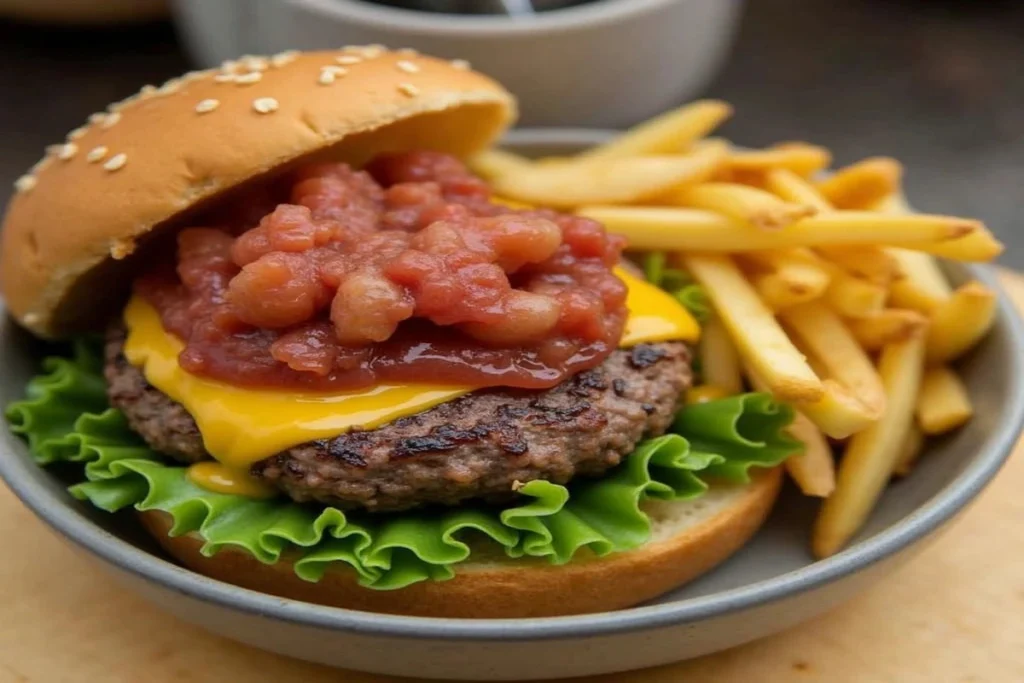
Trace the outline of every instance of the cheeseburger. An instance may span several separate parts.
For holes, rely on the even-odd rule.
[[[71,493],[106,510],[131,509],[171,556],[196,572],[268,593],[356,609],[423,615],[481,617],[541,616],[616,609],[651,599],[707,570],[744,544],[764,519],[780,488],[777,466],[796,446],[780,434],[790,413],[761,394],[684,406],[699,325],[680,300],[621,261],[625,240],[591,219],[502,201],[460,161],[496,141],[515,118],[515,100],[500,85],[459,63],[373,47],[246,58],[149,88],[89,120],[18,183],[3,228],[2,287],[9,313],[43,339],[74,340],[74,352],[51,361],[8,416],[41,462],[85,462],[84,479]]]

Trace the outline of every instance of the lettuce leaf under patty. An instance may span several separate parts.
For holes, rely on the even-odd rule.
[[[172,536],[194,532],[204,539],[202,551],[207,557],[228,546],[244,550],[265,563],[275,563],[288,550],[298,576],[314,583],[331,567],[343,563],[358,574],[360,584],[373,589],[397,589],[424,580],[447,580],[475,549],[488,543],[509,557],[541,557],[553,564],[565,564],[584,548],[599,556],[634,549],[649,539],[652,525],[640,506],[644,500],[689,500],[707,491],[709,478],[748,482],[751,467],[774,467],[803,446],[782,432],[792,419],[792,410],[765,394],[747,394],[682,409],[668,434],[642,442],[624,462],[600,479],[579,479],[566,486],[531,480],[520,489],[521,499],[505,508],[471,505],[454,508],[371,515],[294,502],[286,498],[259,500],[207,491],[189,481],[185,467],[167,463],[130,430],[123,415],[107,403],[99,346],[82,340],[70,355],[45,358],[42,373],[29,382],[25,399],[9,405],[5,413],[13,431],[24,436],[37,463],[82,463],[85,480],[69,488],[72,495],[110,512],[128,508],[163,511],[173,518]]]

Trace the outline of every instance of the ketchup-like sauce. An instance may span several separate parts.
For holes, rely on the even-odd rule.
[[[452,157],[431,151],[379,157],[362,172],[343,164],[319,164],[300,169],[284,181],[219,207],[203,221],[212,227],[189,227],[178,234],[177,262],[138,279],[135,290],[159,310],[165,328],[186,343],[178,362],[189,372],[242,386],[319,390],[357,389],[390,381],[545,388],[603,361],[615,349],[626,321],[626,287],[612,272],[625,242],[592,220],[545,210],[515,210],[492,202],[488,186]]]

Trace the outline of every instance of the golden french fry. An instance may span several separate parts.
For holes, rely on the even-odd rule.
[[[466,160],[467,165],[473,172],[482,177],[489,180],[511,173],[518,172],[531,167],[533,162],[517,154],[496,148],[492,148],[477,153]]]
[[[894,159],[887,157],[872,157],[840,169],[830,176],[817,184],[817,188],[833,206],[839,209],[871,209],[880,201],[892,195],[899,190],[903,171],[902,165]]]
[[[741,356],[763,378],[774,394],[783,400],[799,399],[811,401],[821,398],[823,391],[822,384],[778,324],[772,313],[764,304],[733,261],[726,256],[706,255],[681,255],[682,262],[691,275],[704,287],[718,315],[729,332]]]
[[[825,265],[820,257],[811,249],[799,247],[780,249],[769,249],[757,251],[742,252],[737,256],[745,266],[755,270],[760,270],[772,272],[783,269],[795,264],[804,265],[810,265],[824,269]]]
[[[567,208],[596,203],[612,204],[637,202],[653,198],[681,185],[706,179],[723,160],[725,153],[725,147],[705,146],[700,150],[688,155],[614,158],[603,161],[536,164],[500,175],[493,179],[492,186],[497,194],[525,203],[562,208]]]
[[[924,434],[916,424],[911,424],[900,450],[900,454],[896,466],[893,473],[898,476],[907,476],[912,470],[922,451],[925,444]]]
[[[576,158],[581,161],[620,159],[630,157],[677,153],[686,151],[694,142],[704,137],[732,114],[732,107],[725,102],[714,100],[701,100],[683,106],[649,120],[618,136],[611,141],[583,153]]]
[[[880,247],[869,245],[830,247],[819,247],[818,252],[824,257],[841,268],[852,276],[883,287],[889,287],[900,274],[900,270],[897,260]]]
[[[765,173],[776,168],[783,168],[803,177],[808,177],[828,167],[831,162],[831,153],[822,147],[805,143],[785,143],[761,150],[733,150],[728,159],[727,168],[733,171]]]
[[[871,360],[838,315],[820,302],[812,302],[786,309],[778,314],[784,326],[798,342],[798,347],[819,360],[826,369],[829,376],[844,385],[862,403],[872,412],[881,413],[885,408],[885,392],[880,378]]]
[[[788,202],[812,206],[820,212],[830,210],[834,208],[815,186],[811,184],[808,180],[785,168],[775,168],[768,171],[765,176],[765,188]]]
[[[724,214],[759,229],[772,230],[784,228],[800,219],[815,214],[816,210],[809,206],[785,202],[768,192],[755,188],[733,183],[712,182],[686,186],[661,198],[665,203],[670,205],[704,209]]]
[[[902,341],[924,329],[929,323],[929,319],[920,312],[912,310],[887,308],[882,310],[846,320],[847,326],[864,350],[871,352],[879,351],[885,345]]]
[[[830,282],[823,298],[836,312],[845,317],[862,317],[881,311],[885,305],[888,295],[888,291],[885,287],[855,277],[837,267],[830,271]]]
[[[931,313],[948,301],[952,293],[952,288],[941,271],[934,257],[928,254],[891,247],[887,252],[898,261],[902,277],[891,284],[891,301],[894,306],[916,310],[925,313]]]
[[[755,272],[748,277],[768,307],[774,311],[779,311],[820,298],[829,285],[829,276],[824,270],[808,264],[796,264],[785,269],[773,272]]]
[[[738,353],[723,323],[717,316],[713,316],[702,327],[698,350],[699,357],[701,361],[701,372],[704,384],[720,388],[727,396],[742,393],[743,387]]]
[[[680,251],[739,252],[789,247],[846,244],[912,244],[921,246],[958,238],[978,228],[978,222],[965,219],[922,215],[895,216],[866,212],[835,211],[805,218],[784,229],[776,231],[753,231],[749,227],[724,215],[697,209],[644,207],[584,206],[576,213],[602,222],[610,232],[622,234],[628,238],[631,248]]]
[[[976,229],[964,236],[941,243],[917,244],[898,244],[894,243],[890,245],[920,251],[953,260],[972,262],[985,262],[994,260],[1003,252],[1004,246],[984,225],[979,223]]]
[[[913,413],[924,367],[925,339],[923,334],[884,348],[877,367],[887,394],[887,408],[878,421],[851,437],[840,463],[835,491],[823,504],[812,533],[812,550],[817,557],[827,557],[840,550],[863,525],[894,470],[913,421]]]
[[[804,444],[804,453],[787,459],[785,465],[790,475],[804,494],[809,496],[826,497],[833,491],[835,484],[835,465],[830,446],[821,431],[804,415],[797,411],[792,422],[787,429],[789,434]],[[757,391],[770,393],[770,389],[762,379],[749,368],[744,368],[752,388]]]
[[[923,434],[932,435],[941,434],[952,430],[966,423],[973,415],[973,409],[966,388],[960,379],[950,368],[942,366],[930,369],[924,374],[916,405],[917,422]]]
[[[878,420],[881,414],[869,408],[862,403],[845,387],[832,379],[823,379],[824,395],[816,401],[795,404],[821,431],[832,438],[841,439],[861,431]]]
[[[995,320],[998,303],[996,293],[979,282],[971,281],[956,289],[950,299],[932,313],[931,322],[927,346],[927,357],[930,364],[948,363],[966,352],[982,339],[992,326]]]

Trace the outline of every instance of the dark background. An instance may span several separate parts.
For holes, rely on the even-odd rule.
[[[1003,263],[1024,269],[1024,236],[1016,225],[1024,190],[1024,2],[982,0],[750,0],[731,59],[706,94],[732,101],[738,113],[723,132],[739,143],[757,145],[802,138],[832,148],[839,164],[878,154],[892,155],[906,164],[908,196],[920,210],[980,217],[1009,245]],[[86,30],[58,30],[0,22],[0,187],[6,188],[41,156],[47,144],[62,142],[66,132],[80,125],[89,114],[137,90],[143,83],[159,83],[190,68],[169,24]]]

